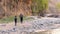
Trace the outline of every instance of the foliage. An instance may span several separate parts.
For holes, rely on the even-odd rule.
[[[60,3],[57,3],[56,6],[57,9],[60,9]]]
[[[39,10],[42,11],[42,10],[46,10],[48,7],[48,0],[32,0],[32,4],[31,8],[32,6],[32,11],[35,12],[39,12]]]

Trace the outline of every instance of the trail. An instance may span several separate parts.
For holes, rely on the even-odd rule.
[[[33,32],[37,32],[49,30],[58,29],[60,28],[60,18],[40,18],[42,19],[37,19],[28,21],[24,21],[22,24],[19,22],[18,21],[17,26],[14,26],[14,22],[13,22],[6,24],[0,24],[0,34],[31,34]]]

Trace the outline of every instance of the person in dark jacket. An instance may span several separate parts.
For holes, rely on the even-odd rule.
[[[15,27],[17,24],[17,16],[15,16],[14,20],[15,22]]]
[[[23,23],[23,14],[20,14],[19,18],[20,16],[20,22]]]

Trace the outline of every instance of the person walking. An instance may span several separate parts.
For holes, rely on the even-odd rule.
[[[15,22],[15,27],[17,24],[17,16],[15,16],[14,20]]]
[[[20,22],[23,23],[23,14],[20,14],[19,18],[20,16]]]

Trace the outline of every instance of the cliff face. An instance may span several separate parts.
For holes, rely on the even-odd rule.
[[[31,2],[32,4],[31,0],[0,0],[0,17],[8,16],[13,15],[19,15],[21,13],[25,15],[31,15],[31,11],[32,13],[31,8]],[[56,8],[56,3],[60,2],[60,0],[49,0],[48,7],[48,11],[46,12],[55,14],[59,13],[60,15],[60,10],[59,12]]]
[[[5,16],[15,15],[19,15],[21,13],[25,15],[31,15],[31,0],[0,0],[0,15]]]

